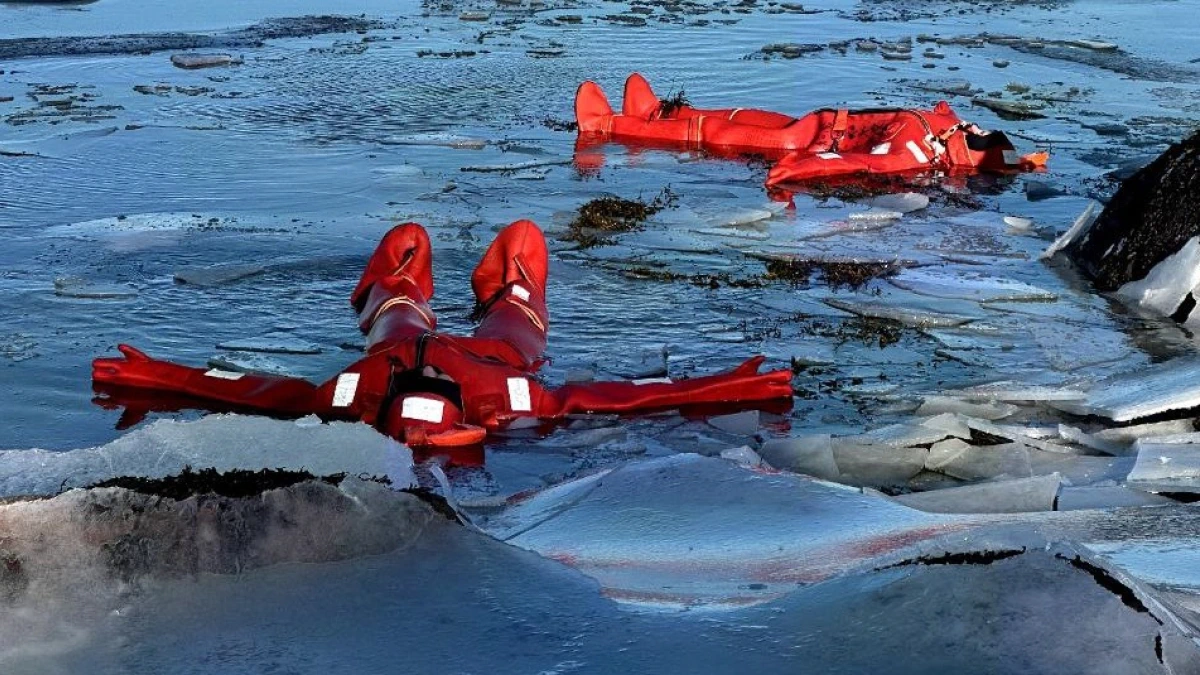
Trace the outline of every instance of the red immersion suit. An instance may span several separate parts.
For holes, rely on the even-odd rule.
[[[695,148],[726,156],[754,154],[778,161],[768,173],[767,186],[822,178],[934,171],[950,172],[1009,172],[1034,170],[1046,164],[1046,152],[1019,156],[1008,138],[1001,132],[986,132],[959,119],[944,100],[930,110],[908,109],[876,109],[868,110],[822,109],[797,118],[775,112],[751,109],[698,109],[686,104],[661,103],[643,77],[636,73],[627,78],[622,111],[616,115],[596,83],[584,82],[577,91],[575,109],[581,139],[611,139],[653,146]]]
[[[361,420],[415,447],[471,445],[522,416],[554,421],[572,413],[633,413],[690,406],[791,402],[790,370],[758,373],[763,357],[755,357],[729,372],[689,379],[571,384],[555,389],[545,388],[531,376],[541,364],[549,319],[544,297],[548,263],[545,239],[535,224],[523,219],[500,232],[472,275],[472,286],[483,317],[471,338],[438,333],[429,301],[434,292],[429,238],[422,227],[414,223],[399,225],[386,234],[372,256],[350,299],[367,339],[366,356],[320,386],[301,379],[195,368],[154,359],[127,345],[120,345],[121,357],[96,359],[93,364],[93,385],[110,397],[97,402],[141,408],[126,425],[137,422],[145,411],[194,407],[222,410],[246,410],[285,416],[316,414],[325,420]]]

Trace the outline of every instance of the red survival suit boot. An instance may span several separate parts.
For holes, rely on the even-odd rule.
[[[384,236],[365,267],[364,272],[349,301],[359,313],[359,327],[368,337],[368,352],[374,352],[390,344],[434,330],[436,326],[436,318],[428,304],[434,290],[430,241],[424,228],[415,223],[405,223],[395,227]]]
[[[633,73],[627,79],[625,84],[622,105],[622,115],[644,119],[650,119],[658,113],[661,106],[661,102],[645,78],[637,73]]]
[[[474,334],[475,339],[498,340],[508,344],[516,353],[511,355],[498,355],[505,361],[523,370],[531,368],[544,352],[549,319],[545,299],[545,290],[548,271],[548,252],[543,232],[530,220],[519,220],[504,228],[495,239],[472,274],[472,286],[477,302],[484,309],[482,321]]]

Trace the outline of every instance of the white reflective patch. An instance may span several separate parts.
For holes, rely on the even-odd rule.
[[[335,387],[332,403],[332,407],[347,407],[353,402],[359,382],[360,377],[360,373],[344,373],[339,375]]]
[[[1011,165],[1015,165],[1019,164],[1019,157],[1017,151],[1013,150],[1003,150],[1003,157],[1006,164]]]
[[[240,379],[246,374],[239,372],[235,372],[216,369],[210,369],[205,374],[206,376],[221,379],[235,381]]]
[[[437,423],[443,421],[445,401],[414,396],[404,398],[401,413],[402,418],[414,419]]]
[[[510,409],[515,412],[532,412],[532,407],[529,384],[528,380],[522,377],[507,378],[507,382]]]
[[[875,155],[883,155],[887,154],[890,150],[891,146],[890,142],[885,142],[874,147],[870,152],[870,154]]]
[[[512,288],[511,294],[519,298],[524,301],[529,301],[530,297],[530,291],[523,287],[515,284]]]
[[[670,378],[665,377],[661,378],[648,378],[632,380],[632,384],[639,386],[649,384],[666,383],[670,383],[674,382]]]
[[[917,162],[924,164],[929,162],[929,158],[914,141],[908,141],[906,144],[906,148],[912,153]]]
[[[823,153],[818,153],[817,156],[818,157],[825,160],[837,159],[841,159],[841,155],[837,153],[833,152],[827,152]]]

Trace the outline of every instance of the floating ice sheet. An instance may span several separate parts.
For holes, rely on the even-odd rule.
[[[287,376],[296,376],[287,366],[262,353],[248,352],[228,352],[210,357],[206,362],[209,367],[231,372],[252,373]]]
[[[888,279],[893,285],[916,293],[933,297],[966,300],[977,302],[1004,301],[1030,301],[1041,302],[1057,300],[1057,295],[1053,292],[1016,280],[975,273],[953,274],[921,268],[904,270],[898,275]]]
[[[1099,204],[1093,201],[1089,203],[1085,209],[1065,232],[1040,255],[1043,260],[1049,259],[1066,247],[1092,225],[1099,214]]]
[[[1093,365],[1126,360],[1131,354],[1128,334],[1115,329],[1073,325],[1069,327],[1059,323],[1031,321],[1027,326],[1051,367],[1065,372]]]
[[[833,439],[833,457],[839,471],[837,481],[844,484],[867,487],[888,487],[901,486],[923,470],[929,451],[919,447],[900,447],[884,445],[870,445]]]
[[[866,199],[865,203],[876,209],[895,211],[904,214],[924,209],[929,205],[930,201],[928,196],[918,193],[907,192],[882,195]]]
[[[941,302],[918,298],[913,298],[902,305],[875,299],[864,301],[829,298],[824,301],[830,306],[859,316],[897,321],[905,325],[919,328],[960,326],[982,317],[977,314],[954,314],[952,308],[941,307]]]
[[[1051,475],[971,485],[934,491],[900,495],[894,498],[898,502],[915,509],[937,513],[1012,513],[1050,511],[1054,509],[1054,504],[1060,488],[1060,481],[1058,475]]]
[[[734,435],[752,436],[757,433],[760,425],[760,413],[756,410],[747,410],[741,412],[709,418],[708,422],[716,428]]]
[[[1138,452],[1135,464],[1127,479],[1127,484],[1142,490],[1164,492],[1200,492],[1200,443],[1178,443],[1140,442],[1136,444]]]
[[[1008,402],[1064,402],[1081,401],[1087,398],[1087,393],[1078,388],[1065,386],[1030,384],[1006,380],[966,388],[956,391],[946,392],[946,396],[954,396],[973,401],[985,401],[992,400]]]
[[[1055,406],[1074,413],[1100,415],[1120,423],[1171,411],[1186,410],[1200,406],[1200,359],[1192,357],[1181,357],[1132,372],[1111,377],[1096,383],[1083,401],[1058,402]]]
[[[831,438],[830,434],[818,434],[791,438],[771,439],[763,443],[759,453],[771,466],[781,469],[804,474],[827,480],[837,481],[839,474],[839,468],[834,458]]]
[[[975,403],[948,396],[928,395],[923,397],[922,403],[915,413],[919,416],[928,416],[946,413],[951,413],[993,421],[1009,417],[1018,411],[1017,407],[1009,403],[993,402]]]
[[[947,425],[947,421],[953,417],[938,416],[915,424],[900,423],[877,428],[860,435],[845,437],[838,440],[852,443],[885,445],[895,447],[925,445],[939,441],[952,436],[969,437],[970,433],[968,428],[962,424]]]
[[[83,299],[126,299],[135,297],[139,294],[135,288],[126,285],[95,282],[77,277],[59,277],[54,280],[55,294],[59,296]]]
[[[1031,449],[1029,455],[1034,475],[1058,473],[1065,484],[1077,487],[1095,485],[1115,485],[1124,481],[1134,465],[1134,458],[1086,455],[1068,455]]]
[[[377,141],[384,145],[399,145],[445,147],[456,149],[481,150],[489,144],[486,140],[445,133],[422,133],[397,136],[390,136]]]
[[[1021,443],[981,446],[973,446],[954,439],[936,444],[931,447],[926,463],[927,469],[945,474],[958,479],[971,481],[975,480],[1005,478],[1025,478],[1033,475],[1030,463],[1029,450]]]
[[[1056,510],[1063,511],[1090,509],[1105,509],[1160,505],[1176,503],[1172,499],[1121,486],[1096,486],[1074,487],[1064,486],[1059,493]]]
[[[0,450],[0,497],[57,494],[62,488],[81,487],[119,476],[161,477],[177,474],[187,465],[195,469],[212,468],[220,470],[278,468],[307,471],[320,477],[339,473],[386,477],[398,488],[415,485],[410,450],[366,425],[339,422],[314,426],[266,418],[235,415],[212,415],[195,421],[160,420],[101,447],[54,453],[42,450]]]
[[[221,342],[216,346],[220,349],[234,351],[284,354],[298,354],[309,355],[318,354],[322,351],[319,345],[299,340],[289,334],[269,334],[258,337],[245,338]]]

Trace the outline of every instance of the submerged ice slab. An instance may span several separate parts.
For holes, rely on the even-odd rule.
[[[1056,474],[1052,475],[985,483],[925,492],[900,495],[894,498],[898,502],[912,508],[934,513],[1012,513],[1050,511],[1054,509],[1054,504],[1060,488],[1060,479]]]
[[[945,307],[945,301],[914,298],[902,304],[894,304],[876,299],[867,301],[847,300],[839,298],[828,298],[824,302],[834,308],[864,317],[897,321],[905,325],[919,328],[960,326],[980,318],[979,314],[970,314],[971,308],[966,308],[966,313],[954,313],[954,307]]]
[[[1162,505],[1176,503],[1172,499],[1138,490],[1120,486],[1087,486],[1083,487],[1062,487],[1058,497],[1057,510],[1064,511],[1090,509],[1104,509]]]
[[[767,474],[751,471],[722,460],[689,454],[630,462],[604,475],[562,485],[536,496],[504,516],[506,521],[522,520],[521,509],[537,515],[536,524],[507,539],[510,543],[564,562],[598,580],[609,597],[630,602],[680,606],[709,603],[753,604],[795,589],[796,583],[810,583],[862,563],[863,559],[938,533],[952,523],[903,508],[882,498],[788,474]]]
[[[183,468],[228,470],[289,469],[323,476],[341,473],[385,477],[397,488],[417,485],[408,448],[364,425],[339,422],[314,426],[264,418],[233,415],[213,415],[194,421],[160,420],[101,447],[62,452],[38,450],[0,450],[0,497],[54,495],[64,489],[87,486],[115,477],[130,476],[156,478],[178,474]]]
[[[174,275],[175,282],[203,287],[218,286],[261,274],[267,270],[267,266],[255,263],[230,263],[226,264],[219,264],[203,267],[188,267],[177,270]]]
[[[59,277],[54,280],[54,288],[56,296],[84,299],[126,299],[135,297],[139,294],[136,289],[127,285],[96,282],[77,277]]]
[[[287,334],[269,334],[258,337],[237,339],[223,342],[217,345],[218,349],[234,351],[272,353],[285,354],[302,354],[309,355],[321,353],[321,346],[300,340]]]

